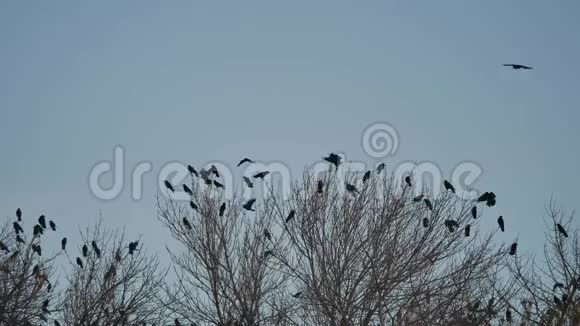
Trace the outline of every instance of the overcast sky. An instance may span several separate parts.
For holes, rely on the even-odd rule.
[[[377,121],[386,121],[398,130],[399,146],[396,155],[384,159],[391,168],[401,161],[432,161],[447,175],[462,161],[474,161],[484,169],[474,188],[496,192],[498,205],[485,213],[491,226],[499,214],[505,217],[508,231],[497,238],[507,242],[519,235],[522,250],[541,247],[544,207],[552,195],[566,209],[580,208],[579,163],[580,46],[578,41],[580,1],[550,1],[333,1],[92,1],[4,1],[0,3],[0,204],[2,217],[11,217],[19,206],[27,219],[43,214],[57,221],[63,234],[72,238],[78,227],[94,221],[100,210],[108,226],[128,225],[130,238],[141,234],[151,246],[161,246],[168,235],[156,219],[154,198],[157,191],[157,176],[163,164],[177,160],[199,166],[214,159],[234,166],[244,155],[264,161],[276,160],[287,164],[294,176],[300,175],[304,167],[332,151],[345,152],[348,159],[377,162],[360,148],[363,128]],[[90,169],[101,160],[112,160],[115,145],[125,148],[126,176],[122,194],[113,200],[103,202],[90,193],[88,181]],[[144,177],[142,200],[134,201],[128,174],[142,161],[149,161],[154,169]],[[503,67],[502,63],[519,63],[535,67],[532,71],[517,71]]]

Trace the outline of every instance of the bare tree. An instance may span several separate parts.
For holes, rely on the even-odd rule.
[[[547,231],[545,232],[546,242],[544,246],[543,259],[538,260],[534,257],[521,257],[515,260],[510,266],[511,270],[516,277],[518,284],[520,301],[515,303],[514,308],[522,325],[580,325],[580,244],[579,231],[577,227],[572,228],[572,222],[573,214],[568,214],[556,205],[551,199],[546,209],[545,222]]]
[[[28,218],[20,222],[20,217],[4,224],[0,230],[0,325],[20,326],[36,324],[49,319],[52,311],[52,305],[57,295],[52,291],[53,285],[50,281],[54,272],[54,261],[58,254],[50,255],[48,251],[43,247],[42,234],[47,231],[38,225],[33,228]]]
[[[62,319],[65,325],[91,326],[96,325],[108,326],[125,325],[139,325],[158,322],[163,319],[163,306],[158,303],[158,296],[165,274],[160,268],[156,257],[149,257],[137,240],[133,241],[126,241],[124,231],[114,231],[105,229],[99,221],[96,225],[81,232],[82,243],[78,246],[70,246],[66,253],[72,267],[67,274],[67,283],[61,304],[62,308]]]

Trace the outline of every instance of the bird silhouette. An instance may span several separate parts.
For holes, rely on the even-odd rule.
[[[174,192],[174,188],[168,180],[165,180],[164,183],[165,187],[173,193]]]
[[[455,228],[459,227],[459,225],[457,221],[451,220],[445,220],[444,222],[445,226],[449,229],[450,232],[454,232],[455,230]]]
[[[497,220],[497,222],[502,232],[506,231],[505,230],[503,216],[499,216]]]
[[[429,224],[429,222],[428,218],[424,217],[422,221],[423,227],[427,228]]]
[[[191,189],[185,184],[183,184],[183,188],[184,192],[185,192],[191,196],[193,195],[193,193]]]
[[[9,260],[13,260],[14,259],[18,256],[20,252],[17,249],[16,252],[15,250],[9,258]]]
[[[42,256],[42,254],[41,247],[38,245],[33,244],[31,247],[32,251],[36,253],[40,256]]]
[[[10,252],[9,248],[1,241],[0,242],[0,250],[7,252]]]
[[[253,188],[253,182],[252,184],[251,179],[246,176],[243,176],[242,178],[248,188]]]
[[[554,294],[553,299],[555,304],[559,306],[562,304],[561,300],[555,295]]]
[[[19,243],[25,243],[25,241],[18,235],[16,235],[16,241]]]
[[[54,326],[61,326],[61,324],[56,320],[54,320]]]
[[[218,188],[225,189],[225,186],[221,183],[215,180],[213,180],[214,187],[215,185],[217,189]]]
[[[189,204],[192,209],[196,211],[198,211],[198,206],[192,201],[190,201]]]
[[[181,326],[181,324],[177,318],[175,318],[174,321],[175,326]]]
[[[291,220],[295,218],[296,211],[295,210],[291,210],[287,217],[285,221],[287,223],[291,221]]]
[[[182,221],[185,227],[189,230],[193,229],[192,228],[191,224],[189,222],[186,217],[183,217]]]
[[[219,216],[222,217],[223,217],[224,213],[226,209],[226,204],[225,202],[221,204],[219,210]]]
[[[568,235],[566,231],[563,226],[559,223],[556,224],[556,225],[559,232],[560,233],[565,237],[568,238]]]
[[[215,165],[211,165],[209,171],[210,173],[214,174],[215,177],[219,178],[220,176],[219,172],[216,166]]]
[[[274,256],[274,252],[271,250],[266,250],[264,253],[264,258],[267,258],[269,256]]]
[[[444,180],[444,186],[446,190],[450,190],[454,193],[456,192],[454,187],[448,180]]]
[[[371,175],[371,171],[369,171],[371,170],[367,171],[364,175],[362,180],[364,184],[365,183],[370,179]]]
[[[190,174],[195,175],[197,177],[199,177],[199,173],[197,172],[193,166],[189,165],[188,164],[187,168]]]
[[[42,215],[38,218],[38,223],[43,227],[41,228],[45,229],[47,228],[46,223],[45,217],[46,216]]]
[[[477,207],[475,206],[474,207],[473,206],[471,210],[471,214],[474,220],[475,219],[477,218]]]
[[[559,282],[557,282],[554,284],[553,291],[554,291],[558,288],[564,288],[564,284]]]
[[[263,171],[258,173],[254,175],[253,174],[253,178],[259,178],[263,180],[265,176],[269,174],[269,171]]]
[[[19,207],[16,211],[17,220],[20,222],[22,219],[22,212],[20,208]]]
[[[293,296],[294,298],[298,298],[301,297],[302,293],[303,292],[296,292]]]
[[[485,201],[488,207],[492,207],[495,206],[496,202],[496,195],[492,192],[485,192],[476,200],[479,202],[483,202]]]
[[[518,244],[515,242],[511,245],[509,254],[512,256],[516,255],[517,249]]]
[[[412,186],[412,185],[410,176],[406,176],[404,179],[404,180],[409,188],[410,187]]]
[[[132,255],[133,255],[134,251],[136,251],[139,243],[140,242],[136,241],[134,242],[130,242],[128,248],[129,246],[129,254]]]
[[[100,260],[101,256],[101,251],[96,242],[92,240],[91,245],[98,259],[99,258]]]
[[[529,70],[530,69],[534,69],[531,67],[519,64],[503,64],[503,66],[510,67],[511,67],[516,70],[521,69]]]
[[[85,245],[82,246],[82,251],[83,257],[86,257],[84,258],[88,257],[88,247]]]
[[[243,205],[243,208],[249,211],[256,211],[252,207],[256,200],[257,199],[253,198],[249,200]]]
[[[269,240],[271,241],[272,239],[271,233],[266,229],[264,229],[263,234],[264,232],[264,237]]]
[[[66,251],[67,239],[65,236],[61,241],[61,248],[64,252],[65,249]]]
[[[355,186],[351,184],[347,183],[346,186],[346,190],[350,193],[357,193],[359,192]]]
[[[50,220],[49,223],[49,225],[52,230],[52,231],[56,231],[56,223],[55,225],[54,221]]]
[[[424,195],[422,194],[419,195],[413,198],[413,202],[420,202],[422,199],[423,201]]]
[[[469,223],[467,226],[466,224],[465,231],[465,237],[469,237],[470,236],[471,226]]]
[[[506,320],[508,323],[512,323],[513,321],[511,310],[508,308],[507,307],[505,314]]]
[[[255,163],[254,161],[246,157],[244,158],[238,163],[237,167],[238,167],[245,163]]]
[[[430,200],[426,198],[425,197],[424,202],[427,208],[431,211],[433,210],[433,206]]]
[[[323,192],[324,184],[322,180],[319,180],[317,184],[317,192],[318,194],[322,194]]]
[[[38,224],[36,224],[35,226],[34,224],[33,230],[33,234],[35,237],[43,234],[44,231],[43,230],[42,226]]]
[[[81,268],[83,268],[83,262],[80,257],[77,257],[76,260],[77,265]]]
[[[336,168],[337,169],[341,162],[341,157],[334,153],[330,153],[328,157],[323,157],[324,160],[334,165]]]
[[[379,174],[385,169],[385,163],[380,163],[376,168],[376,173]]]
[[[121,254],[120,249],[118,249],[115,254],[115,261],[119,262],[123,259],[122,258]]]
[[[33,268],[33,275],[38,275],[40,272],[40,267],[37,263]]]
[[[24,233],[24,230],[23,229],[18,222],[13,222],[13,227],[15,231],[15,232],[18,236],[19,233]]]

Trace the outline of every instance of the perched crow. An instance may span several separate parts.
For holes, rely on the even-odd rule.
[[[190,174],[195,175],[197,177],[199,177],[199,173],[197,172],[193,166],[189,165],[188,164],[187,168]]]
[[[18,235],[16,235],[16,241],[19,243],[25,243],[25,241]]]
[[[317,184],[317,193],[319,193],[319,194],[323,193],[324,184],[323,181],[319,180]]]
[[[207,178],[203,178],[205,185],[211,186],[212,185],[212,181],[209,177]]]
[[[188,230],[191,230],[192,228],[191,224],[189,222],[186,217],[183,217],[182,221],[185,226]]]
[[[33,234],[35,237],[39,235],[42,235],[44,231],[43,230],[42,226],[38,224],[36,224],[33,228]]]
[[[376,169],[376,173],[379,174],[385,169],[385,165],[384,163],[380,163],[377,167]]]
[[[505,231],[504,224],[503,216],[499,216],[499,219],[498,217],[497,222],[502,232],[504,232]]]
[[[219,172],[216,166],[215,165],[211,165],[209,171],[209,172],[213,173],[215,177],[219,178],[220,176]]]
[[[13,252],[13,253],[9,258],[9,260],[13,260],[14,259],[18,256],[20,252],[17,250]]]
[[[271,233],[266,229],[264,229],[264,237],[271,241],[272,240]]]
[[[139,243],[140,242],[136,241],[134,242],[130,242],[128,248],[129,246],[129,254],[132,255],[133,255],[134,251],[136,251]]]
[[[101,256],[101,251],[99,247],[98,247],[96,242],[92,240],[91,245],[93,249],[93,252],[94,250],[96,255],[100,260]]]
[[[123,259],[122,258],[121,254],[120,249],[118,249],[115,254],[115,259],[118,263],[119,262]]]
[[[248,188],[253,188],[253,184],[250,179],[250,178],[246,177],[248,176],[243,176],[242,178]]]
[[[424,195],[422,194],[419,195],[413,198],[413,202],[420,202],[422,199],[423,201]]]
[[[465,230],[465,237],[469,237],[470,235],[471,225],[467,224],[469,225],[466,225]]]
[[[411,187],[412,185],[410,176],[406,176],[404,179],[408,187]]]
[[[52,230],[52,231],[56,231],[56,223],[55,225],[54,221],[50,220],[49,223],[49,225]]]
[[[20,208],[19,207],[16,211],[17,220],[20,222],[22,219],[22,213]]]
[[[427,208],[432,211],[433,209],[433,207],[431,201],[428,199],[424,199],[424,202]]]
[[[477,217],[477,208],[475,205],[473,208],[472,206],[471,213],[472,216],[475,220]]]
[[[225,202],[221,204],[219,210],[219,216],[222,217],[223,217],[224,213],[226,209],[226,204]]]
[[[40,256],[42,256],[42,251],[40,245],[36,245],[34,243],[31,247],[32,251],[36,253]]]
[[[423,218],[422,225],[423,223],[423,227],[427,228],[429,224],[429,222],[428,218]]]
[[[168,180],[165,180],[164,183],[165,187],[171,191],[172,192],[174,192],[174,188]]]
[[[64,252],[65,249],[66,251],[67,239],[65,236],[61,241],[61,248]]]
[[[338,169],[339,164],[340,166],[341,157],[334,153],[330,153],[328,157],[323,157],[324,160],[332,164]]]
[[[189,204],[190,206],[193,210],[198,211],[198,206],[192,201],[191,200]]]
[[[453,220],[445,220],[444,225],[448,228],[450,232],[454,232],[455,230],[455,228],[459,227],[459,223]]]
[[[257,199],[253,198],[249,200],[243,205],[243,208],[249,211],[256,211],[252,207],[256,200]]]
[[[534,68],[528,66],[517,64],[503,64],[503,66],[510,67],[511,67],[516,70],[521,69],[529,70]]]
[[[15,232],[18,236],[19,233],[24,233],[24,231],[22,227],[20,226],[18,222],[13,222],[13,227],[15,231]]]
[[[298,298],[301,297],[302,293],[303,292],[298,292],[293,295],[294,298]]]
[[[255,163],[254,161],[246,157],[244,158],[239,162],[237,166],[239,167],[240,166],[245,163]]]
[[[508,308],[507,307],[505,314],[506,320],[509,324],[510,323],[513,321],[512,316],[511,310]]]
[[[272,250],[268,250],[264,252],[264,258],[267,258],[269,256],[274,256],[274,252]]]
[[[446,190],[450,190],[454,193],[455,193],[455,189],[454,187],[449,181],[445,180],[444,181],[444,186]]]
[[[566,231],[562,225],[558,223],[557,222],[557,226],[556,224],[558,230],[563,236],[567,238],[568,236],[568,235]]]
[[[358,193],[358,191],[356,187],[354,185],[347,183],[346,186],[346,190],[350,193]]]
[[[192,194],[193,196],[193,193],[191,189],[185,184],[183,184],[183,188],[184,192],[185,192],[191,196]]]
[[[174,322],[175,326],[181,326],[181,324],[177,318],[174,320]]]
[[[515,255],[517,250],[517,246],[518,246],[516,242],[515,242],[511,245],[509,254],[512,256],[514,256]]]
[[[560,306],[562,302],[561,301],[556,295],[553,296],[554,302],[555,304],[559,306],[559,304]]]
[[[559,282],[557,282],[554,284],[553,291],[554,291],[558,288],[564,288],[564,284]]]
[[[291,221],[293,219],[294,219],[296,212],[295,210],[291,210],[287,217],[285,221],[287,223]]]
[[[0,242],[0,250],[7,252],[10,252],[9,248],[1,241]]]
[[[38,223],[43,227],[41,228],[45,229],[47,228],[46,223],[45,217],[46,216],[42,215],[38,218]]]
[[[215,185],[217,189],[218,188],[225,189],[225,186],[219,182],[215,180],[213,180],[214,187]]]
[[[40,273],[40,267],[38,264],[34,266],[33,269],[33,275],[36,275]]]
[[[365,183],[369,180],[371,175],[371,171],[369,171],[371,170],[367,171],[364,175],[362,180],[364,184]]]
[[[80,257],[77,257],[76,260],[77,265],[81,267],[79,268],[83,268],[83,263]]]
[[[480,196],[477,200],[479,202],[483,202],[485,201],[488,207],[493,207],[496,203],[496,197],[494,193],[492,192],[486,192]]]
[[[263,180],[265,176],[269,174],[269,171],[263,171],[258,173],[254,175],[253,174],[253,178],[261,178]]]
[[[88,247],[85,245],[82,246],[82,251],[83,257],[86,257],[84,258],[88,257]]]
[[[56,320],[54,320],[54,326],[61,326],[61,324]]]

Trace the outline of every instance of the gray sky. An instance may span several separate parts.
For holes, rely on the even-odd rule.
[[[496,192],[499,204],[486,212],[492,226],[498,214],[505,217],[508,231],[497,238],[504,242],[519,236],[523,248],[540,248],[544,207],[552,194],[569,211],[579,202],[578,146],[580,47],[578,40],[580,3],[576,1],[524,1],[399,1],[393,2],[297,1],[203,2],[193,1],[47,1],[39,2],[7,1],[0,3],[0,151],[2,155],[0,174],[0,206],[5,217],[12,217],[15,209],[21,206],[27,219],[43,214],[57,221],[63,233],[71,236],[79,226],[94,221],[100,209],[108,226],[128,225],[130,238],[141,233],[149,244],[159,247],[168,235],[155,218],[156,175],[164,163],[177,160],[200,165],[212,159],[235,165],[244,154],[260,160],[278,160],[287,163],[296,177],[304,167],[331,151],[346,152],[349,159],[368,160],[359,143],[364,127],[376,121],[387,121],[398,129],[400,139],[399,152],[385,161],[391,166],[403,160],[435,161],[446,174],[460,161],[476,161],[485,170],[475,187]],[[144,178],[143,200],[132,201],[128,176],[123,193],[113,201],[100,201],[91,195],[88,185],[89,170],[99,161],[112,159],[113,147],[118,144],[125,148],[127,174],[139,161],[151,161],[154,170]],[[537,68],[531,71],[515,71],[500,66],[504,63],[522,63]]]

